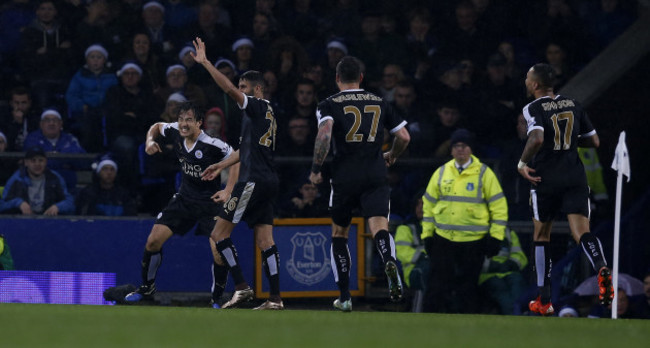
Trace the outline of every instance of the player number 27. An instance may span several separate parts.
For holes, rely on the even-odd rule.
[[[355,106],[348,105],[344,107],[344,112],[347,114],[352,114],[354,117],[354,123],[348,132],[346,136],[346,142],[359,142],[363,141],[363,134],[357,133],[361,125],[362,117],[361,111]],[[372,114],[372,123],[370,131],[366,141],[370,142],[374,142],[376,137],[378,125],[381,113],[381,109],[379,105],[366,105],[364,108],[364,113],[368,114]]]
[[[550,117],[553,123],[554,132],[554,150],[566,150],[570,149],[572,140],[571,136],[573,131],[574,119],[574,115],[572,111],[562,112],[563,113],[554,114]],[[564,139],[562,139],[562,132],[560,129],[560,121],[565,121],[564,128]]]

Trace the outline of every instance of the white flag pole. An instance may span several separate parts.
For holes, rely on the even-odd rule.
[[[614,298],[612,302],[612,308],[611,315],[612,319],[617,319],[618,282],[619,252],[620,228],[621,204],[622,192],[622,186],[623,174],[627,175],[629,181],[630,176],[629,159],[625,142],[626,133],[622,131],[619,138],[619,142],[616,148],[614,161],[612,164],[612,168],[618,171],[617,179],[615,209],[614,234],[613,266],[612,273],[612,283],[614,290]]]

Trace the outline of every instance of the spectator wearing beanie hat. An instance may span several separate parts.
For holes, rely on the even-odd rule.
[[[76,198],[76,211],[78,215],[120,216],[133,216],[137,214],[136,203],[131,193],[116,182],[118,170],[118,165],[113,159],[108,156],[103,156],[98,162],[93,164],[94,172],[96,176],[96,180],[81,190],[79,194]]]
[[[105,48],[97,43],[88,47],[85,52],[86,64],[75,73],[71,80],[66,93],[66,100],[71,121],[71,131],[80,135],[82,145],[89,151],[93,152],[100,151],[103,147],[101,138],[96,135],[101,133],[101,120],[106,94],[109,88],[118,84],[117,77],[107,69],[106,64],[109,54]]]

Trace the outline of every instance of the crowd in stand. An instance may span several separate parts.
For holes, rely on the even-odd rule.
[[[517,140],[517,116],[527,100],[522,78],[531,64],[544,61],[556,68],[559,88],[635,20],[637,2],[630,0],[542,0],[527,2],[492,0],[451,1],[391,0],[283,0],[157,0],[10,0],[0,7],[0,151],[23,152],[36,145],[46,152],[110,154],[117,173],[117,182],[131,192],[139,192],[138,211],[154,213],[174,189],[177,168],[169,153],[146,158],[142,145],[148,127],[156,121],[175,122],[175,107],[188,100],[207,111],[205,131],[237,147],[240,130],[240,110],[191,57],[191,39],[201,37],[216,68],[234,81],[247,70],[263,71],[267,86],[265,93],[279,119],[277,157],[311,156],[316,129],[315,109],[318,101],[336,92],[334,65],[345,55],[355,55],[365,63],[363,87],[390,101],[406,121],[412,138],[407,158],[449,158],[449,134],[463,126],[477,135],[477,151],[483,158],[499,160]],[[308,185],[309,162],[280,166],[282,191],[279,215],[306,217],[326,215],[319,193],[328,189]],[[429,170],[410,182],[393,171],[391,183],[399,187],[393,198],[408,201],[430,174]],[[85,169],[70,161],[50,159],[47,166],[59,173],[72,193],[77,194],[75,170]],[[0,158],[0,178],[4,184],[19,166],[15,161]]]

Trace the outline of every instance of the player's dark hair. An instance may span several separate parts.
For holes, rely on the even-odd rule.
[[[254,89],[257,85],[261,86],[261,87],[263,91],[266,85],[266,82],[261,72],[252,70],[250,70],[242,74],[240,78],[241,80],[245,80],[251,83],[251,84]]]
[[[18,95],[26,95],[31,99],[30,91],[27,87],[23,86],[18,86],[11,89],[10,94],[11,96]]]
[[[350,56],[344,56],[339,62],[336,67],[336,73],[339,77],[342,83],[347,83],[360,82],[361,78],[361,74],[363,70],[363,63],[358,59],[354,57]]]
[[[552,89],[555,84],[556,76],[553,68],[549,64],[543,63],[538,63],[533,66],[533,73],[537,81],[543,89]]]
[[[183,102],[179,107],[177,113],[177,118],[183,113],[192,110],[194,114],[195,121],[200,122],[198,121],[203,121],[204,117],[203,113],[198,106],[191,102]]]

